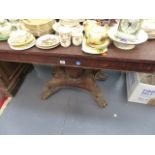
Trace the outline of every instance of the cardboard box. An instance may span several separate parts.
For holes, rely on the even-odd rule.
[[[155,76],[155,75],[151,74],[140,73],[134,72],[127,72],[126,74],[127,90],[128,101],[133,102],[135,102],[145,104],[151,104],[155,105],[155,85],[153,81],[153,84],[150,84],[150,79],[148,78]],[[145,80],[145,84],[144,82]],[[148,80],[148,84],[147,82]]]

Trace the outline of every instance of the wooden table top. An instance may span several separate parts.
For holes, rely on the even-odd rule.
[[[152,41],[147,41],[146,43],[139,45],[138,45],[133,49],[129,51],[125,51],[117,48],[115,47],[111,44],[108,51],[107,55],[94,55],[86,54],[82,52],[81,47],[72,46],[67,48],[64,48],[60,46],[56,48],[48,50],[44,50],[34,47],[30,49],[22,51],[18,51],[10,49],[9,45],[5,42],[0,42],[0,61],[6,61],[17,62],[30,63],[41,64],[62,65],[76,67],[86,68],[99,69],[112,69],[128,71],[152,72],[155,72],[155,40],[150,40]],[[63,64],[60,62],[64,62]]]

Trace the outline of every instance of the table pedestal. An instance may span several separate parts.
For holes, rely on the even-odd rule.
[[[48,82],[45,87],[42,94],[42,99],[46,99],[51,95],[63,88],[70,87],[75,87],[84,89],[90,92],[97,103],[100,107],[105,107],[107,104],[102,95],[102,93],[101,91],[96,84],[95,77],[94,79],[96,73],[95,71],[82,69],[77,68],[63,67],[57,67],[55,68],[54,69],[54,74],[52,79],[48,81]]]

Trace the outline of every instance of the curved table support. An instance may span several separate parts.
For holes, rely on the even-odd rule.
[[[96,84],[95,77],[94,79],[95,72],[91,70],[87,70],[75,68],[68,68],[56,67],[54,73],[54,77],[50,80],[47,83],[43,91],[42,95],[42,99],[44,99],[44,100],[58,91],[63,88],[70,87],[75,87],[79,88],[84,89],[90,92],[93,97],[97,103],[100,107],[105,107],[107,104],[104,98],[103,98],[101,90],[100,90]]]

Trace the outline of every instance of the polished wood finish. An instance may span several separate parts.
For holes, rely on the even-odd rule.
[[[110,45],[107,55],[101,56],[103,55],[92,55],[86,54],[81,51],[81,47],[72,46],[68,48],[58,47],[54,49],[48,50],[42,50],[35,47],[32,48],[24,51],[15,51],[11,49],[10,48],[6,42],[1,42],[0,45],[0,61],[25,62],[23,63],[47,64],[63,66],[77,67],[81,68],[100,69],[111,69],[128,71],[149,72],[155,72],[155,41],[153,40],[140,45],[137,45],[135,49],[128,51],[121,50],[117,48],[112,45]],[[64,64],[60,64],[60,60],[65,61],[65,66]],[[81,62],[77,65],[77,61]]]
[[[110,45],[107,55],[94,55],[86,54],[81,51],[81,47],[72,46],[68,48],[64,48],[60,46],[54,49],[48,50],[42,50],[35,47],[24,51],[16,51],[11,49],[6,42],[0,42],[0,61],[20,62],[25,63],[44,64],[57,66],[62,67],[66,67],[62,73],[62,69],[56,69],[54,78],[49,81],[45,87],[41,98],[45,99],[49,96],[54,93],[61,88],[69,86],[82,88],[88,90],[94,97],[97,102],[100,106],[105,107],[106,103],[104,99],[102,99],[101,91],[97,87],[94,78],[94,74],[97,70],[102,69],[112,69],[124,71],[150,72],[155,72],[155,41],[153,40],[140,45],[136,46],[136,48],[132,50],[128,51],[121,50],[117,48],[112,45]],[[105,78],[103,75],[103,79]]]
[[[8,96],[13,96],[17,91],[19,87],[23,80],[25,74],[29,71],[30,67],[30,65],[26,64],[16,63],[4,62],[0,62],[0,92],[1,96],[7,95]]]

